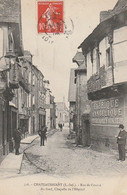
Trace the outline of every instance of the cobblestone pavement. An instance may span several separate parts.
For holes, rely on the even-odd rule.
[[[108,153],[102,153],[95,151],[91,150],[91,148],[88,148],[76,147],[74,143],[74,140],[68,140],[67,138],[68,134],[68,130],[64,129],[62,132],[58,131],[53,135],[49,137],[47,141],[44,146],[40,146],[39,142],[39,138],[34,141],[32,147],[26,150],[26,155],[24,155],[24,159],[22,164],[21,175],[26,175],[37,174],[37,173],[68,177],[73,175],[86,176],[86,175],[93,176],[101,176],[108,177],[119,176],[125,174],[126,176],[127,172],[127,158],[126,161],[122,162],[117,161],[118,155],[117,150],[116,152]]]

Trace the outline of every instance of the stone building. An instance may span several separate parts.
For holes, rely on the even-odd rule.
[[[76,131],[76,86],[75,73],[75,69],[73,68],[71,68],[70,73],[69,89],[68,95],[69,109],[69,124],[70,132],[72,131]]]
[[[127,79],[126,74],[127,64],[126,66],[127,58],[126,52],[127,48],[127,0],[118,0],[118,1],[114,8],[107,13],[107,18],[105,14],[103,19],[103,13],[107,12],[101,12],[101,22],[94,30],[81,44],[78,48],[81,48],[84,55],[87,67],[87,80],[88,96],[91,101],[91,111],[90,118],[91,122],[90,131],[91,143],[93,147],[98,148],[102,150],[111,147],[116,148],[116,140],[115,136],[118,132],[118,126],[121,122],[125,125],[125,129],[127,129]]]
[[[43,83],[44,76],[41,72],[40,70],[38,73],[38,106],[39,122],[39,130],[42,126],[46,125],[46,112],[45,108],[46,98],[46,90],[44,86],[44,81]]]
[[[46,91],[45,107],[46,111],[46,125],[49,131],[50,127],[50,100],[51,92],[49,88],[49,83],[50,85],[49,80],[45,80],[44,83],[44,84]]]
[[[89,132],[88,123],[86,128],[86,125],[89,114],[89,112],[88,108],[89,104],[87,92],[87,68],[85,63],[85,59],[82,53],[83,52],[77,52],[73,59],[73,63],[74,62],[79,66],[77,67],[79,68],[75,69],[76,87],[76,140],[77,144],[83,144],[83,146],[90,145]]]
[[[31,114],[31,130],[32,128],[31,133],[34,133],[38,131],[41,127],[41,126],[45,125],[46,116],[45,107],[45,96],[46,90],[45,90],[43,81],[44,77],[40,70],[34,65],[32,65],[31,82]]]
[[[56,127],[56,108],[55,97],[52,95],[50,95],[50,129],[55,129]]]
[[[56,122],[58,128],[58,124],[63,124],[63,125],[67,123],[69,123],[69,111],[66,105],[64,99],[63,102],[56,102],[56,117],[57,115]]]
[[[0,162],[8,153],[8,152],[13,150],[12,140],[13,132],[14,129],[17,128],[18,124],[17,122],[18,118],[17,108],[18,104],[17,99],[18,78],[17,74],[19,65],[18,63],[19,63],[18,57],[23,55],[22,38],[21,17],[21,4],[20,0],[1,0],[0,3],[0,117]]]
[[[28,51],[24,51],[24,55],[25,56],[19,57],[20,65],[18,73],[19,77],[19,81],[18,96],[18,125],[21,129],[24,136],[25,138],[25,135],[31,132],[31,115],[30,111],[31,103],[31,73],[32,67],[31,69],[32,63],[32,56],[30,52]]]
[[[51,90],[49,88],[50,83],[49,80],[44,80],[44,85],[46,92],[45,99],[46,97],[45,102],[46,118],[46,125],[48,129],[49,130],[55,128],[56,128],[56,107],[55,98],[52,94]]]

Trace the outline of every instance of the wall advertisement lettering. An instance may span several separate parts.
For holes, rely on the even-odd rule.
[[[120,98],[112,98],[105,100],[101,100],[92,102],[91,105],[91,120],[92,124],[118,124],[123,123],[124,115],[124,102],[122,97],[118,97]]]

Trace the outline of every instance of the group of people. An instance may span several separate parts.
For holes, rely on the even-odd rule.
[[[119,155],[119,159],[117,160],[124,161],[125,161],[125,155],[126,153],[125,148],[127,136],[127,132],[124,129],[124,125],[122,124],[119,125],[119,130],[120,130],[118,134],[118,136],[116,136],[117,140]],[[15,146],[15,155],[19,155],[20,154],[19,151],[21,139],[21,129],[19,128],[15,130],[14,133],[13,137],[15,145],[14,148]],[[44,143],[47,138],[46,136],[47,128],[46,126],[42,126],[40,130],[39,129],[38,133],[40,137],[40,146],[44,146]],[[61,132],[63,127],[63,125],[62,124],[58,124],[58,125],[60,129]]]
[[[22,139],[22,132],[21,128],[17,128],[19,129],[15,129],[13,136],[14,144],[15,151],[15,155],[19,155],[21,153],[19,151],[21,139]],[[39,129],[38,133],[40,137],[40,146],[42,146],[43,145],[44,147],[44,141],[47,140],[46,134],[47,130],[47,127],[46,126],[42,126],[40,130]]]

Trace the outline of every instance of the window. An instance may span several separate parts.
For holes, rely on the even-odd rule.
[[[32,84],[35,85],[35,75],[33,73],[33,80]]]
[[[4,56],[3,55],[3,31],[0,27],[0,57]]]
[[[32,99],[32,104],[35,105],[35,96],[33,94]]]
[[[99,75],[100,67],[100,54],[99,47],[97,47],[96,50],[96,63],[97,69],[96,70]]]
[[[106,51],[106,59],[107,67],[111,66],[111,60],[110,49],[109,47]]]

